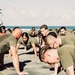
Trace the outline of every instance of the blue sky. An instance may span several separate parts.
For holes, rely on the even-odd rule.
[[[65,26],[69,25],[73,25],[74,27],[75,23],[75,0],[0,0],[0,9],[2,9],[2,14],[0,14],[0,17],[3,21],[4,25],[35,25],[33,26],[38,25],[42,26],[40,25],[44,24],[51,25],[53,26],[54,24],[54,26],[59,25],[65,25],[63,26],[67,25]]]

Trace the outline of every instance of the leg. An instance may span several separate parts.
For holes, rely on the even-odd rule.
[[[3,66],[4,62],[4,53],[1,53],[0,56],[0,66]]]
[[[3,68],[4,62],[4,53],[1,53],[0,56],[0,70],[3,70],[4,66]]]

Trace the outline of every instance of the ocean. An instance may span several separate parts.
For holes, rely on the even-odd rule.
[[[40,29],[40,26],[18,26],[20,28],[24,30],[29,30],[33,27],[35,27],[35,29]],[[63,26],[48,26],[49,29],[54,29],[62,27]],[[75,29],[75,26],[64,26],[68,29]],[[7,26],[6,25],[7,30],[8,28],[12,29],[17,26]]]

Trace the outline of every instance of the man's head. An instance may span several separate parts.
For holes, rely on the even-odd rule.
[[[19,28],[17,28],[12,31],[12,35],[17,39],[20,38],[21,34],[22,36],[22,30]]]
[[[64,27],[64,26],[60,28],[59,31],[59,35],[63,36],[66,35],[67,30],[66,27]]]
[[[44,24],[44,25],[41,26],[40,29],[42,35],[45,36],[47,35],[49,30],[48,31],[48,26]]]
[[[57,52],[57,50],[55,49],[51,49],[51,47],[50,47],[46,45],[47,46],[43,46],[39,51],[39,59],[43,62],[50,64],[58,62],[58,57],[59,59]]]
[[[13,31],[18,28],[20,27],[17,26],[13,28]]]
[[[59,47],[59,41],[57,40],[57,36],[55,32],[50,32],[49,34],[45,39],[45,41],[46,45],[50,46],[50,47],[55,49]]]
[[[0,26],[0,36],[2,36],[6,34],[2,32],[2,28]]]
[[[51,49],[47,44],[45,47],[44,45],[41,49],[40,47],[39,53],[39,57],[40,61],[44,62],[43,61],[45,52],[49,49]]]
[[[35,31],[35,27],[31,27],[33,28],[30,30]]]
[[[1,26],[2,33],[6,33],[6,27],[5,26]]]

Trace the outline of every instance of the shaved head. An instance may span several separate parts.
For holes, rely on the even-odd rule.
[[[18,39],[18,37],[19,39],[22,34],[22,30],[20,28],[16,28],[12,33],[13,36]]]
[[[55,49],[59,47],[61,44],[61,39],[59,37],[55,38],[54,36],[50,35],[48,35],[45,39],[46,45],[50,46],[50,47]]]
[[[54,36],[48,35],[45,39],[46,44],[50,46],[52,49],[55,42],[56,38]]]

